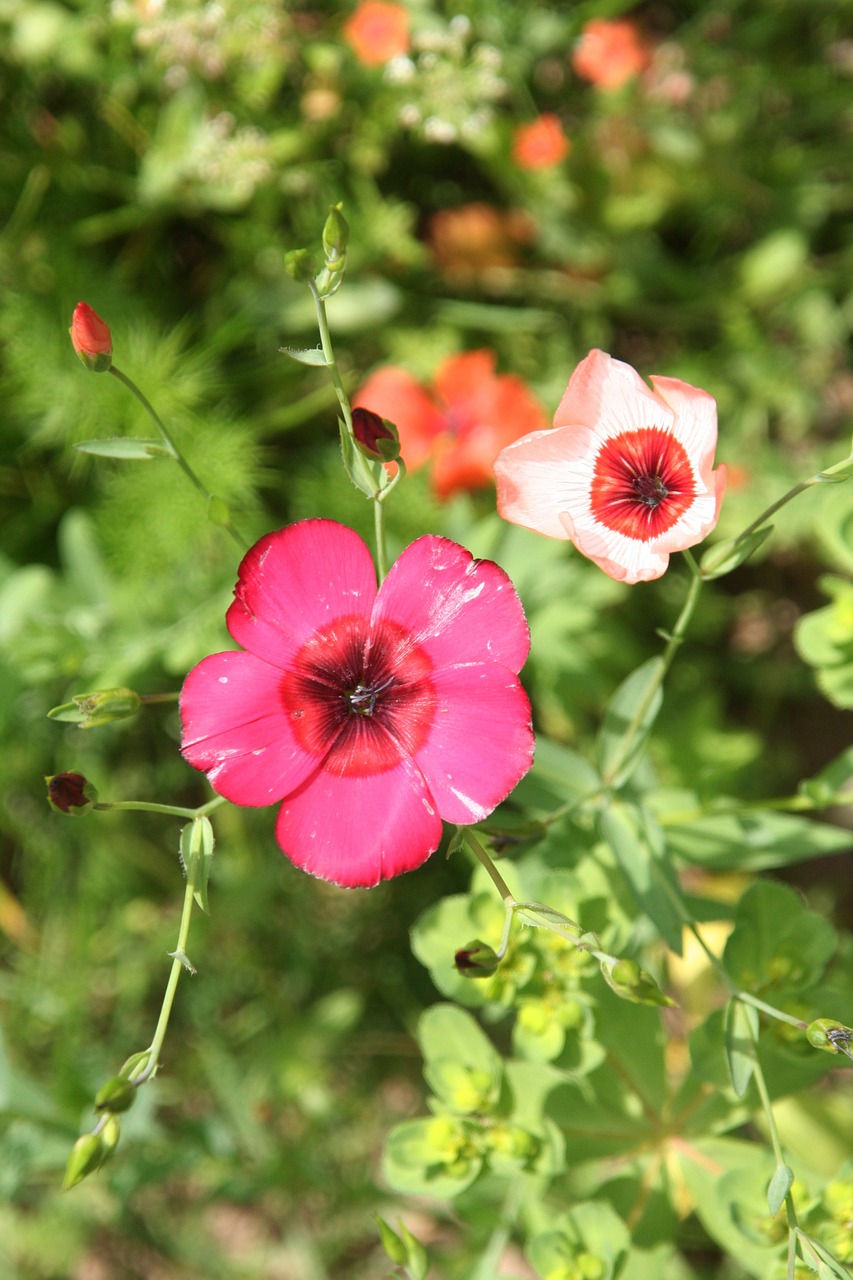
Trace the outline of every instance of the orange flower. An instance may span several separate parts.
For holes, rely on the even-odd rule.
[[[578,75],[600,88],[616,89],[647,68],[651,59],[650,49],[631,20],[593,19],[585,25],[572,55],[572,67]]]
[[[342,29],[344,38],[351,47],[359,61],[368,66],[379,66],[400,55],[407,53],[409,48],[409,22],[407,10],[398,3],[387,3],[382,0],[362,0]]]
[[[566,136],[558,116],[552,113],[539,115],[533,122],[518,125],[514,132],[512,152],[512,159],[519,168],[529,170],[538,170],[552,167],[560,163],[570,151],[570,141]]]
[[[438,367],[432,388],[425,388],[403,369],[389,365],[370,376],[354,399],[354,405],[365,407],[395,423],[399,431],[402,457],[410,470],[432,460],[435,492],[443,501],[456,492],[475,490],[493,482],[492,464],[502,448],[527,433],[545,426],[544,413],[521,378],[514,375],[495,375],[496,356],[491,350],[483,349],[449,357]]]
[[[437,211],[429,220],[425,234],[436,265],[443,273],[463,280],[476,279],[496,269],[510,269],[519,266],[519,251],[535,237],[535,227],[528,214],[519,210],[504,211],[482,202],[473,202],[454,208]]]

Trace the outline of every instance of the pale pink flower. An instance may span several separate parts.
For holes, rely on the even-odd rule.
[[[505,447],[495,462],[499,512],[503,518],[550,537],[568,539],[613,578],[631,583],[658,578],[666,570],[670,554],[700,542],[716,524],[725,486],[725,467],[712,470],[717,436],[716,404],[709,394],[675,378],[651,377],[652,390],[630,366],[595,349],[577,366],[556,412],[552,429],[532,433]]]
[[[182,751],[188,762],[205,773],[216,791],[238,805],[261,806],[281,801],[276,830],[279,845],[294,864],[315,876],[346,886],[369,886],[420,865],[439,844],[443,821],[465,825],[484,819],[529,769],[533,749],[529,702],[516,676],[528,654],[529,635],[520,601],[507,575],[493,562],[476,560],[462,547],[440,536],[424,536],[405,549],[378,590],[370,552],[356,533],[334,521],[313,518],[266,535],[245,555],[226,622],[231,635],[245,649],[208,656],[189,673],[181,693]]]

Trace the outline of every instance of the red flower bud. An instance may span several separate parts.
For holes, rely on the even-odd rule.
[[[99,372],[107,371],[111,366],[112,341],[109,327],[86,302],[79,302],[74,311],[70,333],[74,348],[83,363],[90,371]]]
[[[365,455],[374,460],[392,461],[399,456],[399,438],[396,427],[369,409],[358,407],[352,409],[353,434],[357,443]]]
[[[46,778],[49,803],[54,810],[70,816],[81,816],[90,810],[97,800],[97,790],[82,774],[75,772],[66,772]]]

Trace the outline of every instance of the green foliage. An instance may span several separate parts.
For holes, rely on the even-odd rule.
[[[839,462],[850,442],[849,0],[661,5],[409,2],[410,54],[383,67],[362,64],[342,31],[351,10],[311,2],[0,4],[0,447],[0,731],[5,779],[0,807],[0,1271],[18,1280],[109,1274],[233,1280],[282,1275],[378,1280],[392,1263],[412,1279],[482,1280],[530,1272],[549,1280],[788,1280],[786,1196],[796,1208],[796,1276],[850,1276],[853,1208],[848,1031],[853,1022],[848,855],[853,689],[853,517],[843,467],[742,539],[740,533],[789,488]],[[427,384],[446,355],[487,346],[554,411],[573,365],[591,347],[708,389],[717,398],[729,487],[696,615],[664,679],[661,655],[689,582],[676,563],[663,580],[628,590],[559,544],[501,522],[488,489],[438,502],[425,466],[384,504],[391,553],[428,530],[501,562],[522,594],[534,641],[523,679],[534,703],[538,741],[534,768],[482,832],[516,903],[496,971],[473,982],[453,962],[473,939],[499,953],[507,910],[481,867],[468,885],[461,852],[368,895],[346,895],[299,876],[277,857],[270,814],[224,808],[215,817],[91,812],[74,824],[46,807],[43,778],[77,770],[109,801],[155,797],[192,814],[210,795],[180,760],[173,695],[194,662],[230,643],[223,623],[243,543],[294,518],[331,515],[370,537],[382,467],[349,450],[361,493],[342,474],[337,402],[308,289],[284,267],[288,259],[324,295],[343,389],[352,394],[372,366],[395,362]],[[586,82],[571,64],[585,22],[602,17],[638,21],[653,53],[647,70],[613,91]],[[113,377],[91,378],[75,358],[65,330],[81,295],[111,324],[116,365],[144,391],[200,485],[192,485],[139,401]],[[156,1080],[127,1093],[150,1059],[129,1049],[150,1043],[178,925],[182,859],[195,878],[199,918]],[[543,112],[559,114],[572,148],[559,166],[526,171],[513,159],[513,127]],[[767,1145],[775,1113],[783,1152]]]

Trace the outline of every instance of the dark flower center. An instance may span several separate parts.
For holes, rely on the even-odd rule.
[[[433,722],[436,698],[429,676],[433,664],[404,628],[387,621],[372,627],[362,616],[343,617],[318,631],[299,651],[282,684],[282,697],[296,737],[302,747],[319,758],[325,757],[324,768],[341,776],[373,774],[391,769],[405,756],[411,756],[424,744]]]
[[[641,541],[649,541],[668,531],[689,508],[696,496],[694,473],[684,446],[664,429],[655,427],[624,432],[605,441],[596,457],[591,488],[591,510],[597,521],[613,531]]]

